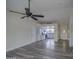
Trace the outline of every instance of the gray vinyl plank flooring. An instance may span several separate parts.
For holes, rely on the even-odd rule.
[[[6,54],[6,58],[9,59],[73,59],[73,53],[71,48],[69,48],[68,41],[66,41],[54,42],[54,40],[48,39],[47,40],[43,40],[30,44],[16,49],[8,52]]]

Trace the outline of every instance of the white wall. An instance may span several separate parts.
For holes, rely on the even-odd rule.
[[[36,32],[37,35],[36,38],[38,41],[41,40],[42,40],[41,37],[40,33],[40,29],[41,25],[37,27]]]
[[[67,40],[68,40],[68,34],[67,36],[68,32],[68,24],[66,23],[60,23],[59,26],[59,35],[60,39]]]
[[[57,23],[53,25],[55,26],[55,41],[58,41],[59,39],[59,28]]]
[[[59,23],[59,38],[65,40],[69,40],[69,44],[71,48],[73,45],[73,11],[72,10],[74,9],[71,9],[69,19],[68,23]],[[64,30],[65,30],[65,31],[64,32]]]
[[[36,39],[36,34],[37,36],[36,31],[37,27],[41,26],[39,25],[41,24],[36,24],[38,23],[30,18],[21,19],[19,18],[23,16],[24,15],[20,15],[13,13],[11,13],[7,11],[6,15],[7,13],[6,18],[7,16],[6,21],[6,50],[9,51],[16,48],[29,44],[36,41],[37,40],[39,39]]]
[[[69,24],[70,32],[69,39],[69,43],[70,47],[73,47],[73,11],[71,10],[70,18],[69,22],[70,26]]]

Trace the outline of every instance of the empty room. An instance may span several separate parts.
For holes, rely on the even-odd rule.
[[[73,59],[73,0],[6,0],[6,59]]]

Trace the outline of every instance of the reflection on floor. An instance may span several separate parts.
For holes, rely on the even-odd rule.
[[[60,40],[59,42],[54,42],[54,40],[48,39],[46,40],[42,40],[31,44],[20,48],[14,50],[9,52],[7,52],[7,59],[73,59],[73,56],[72,49],[70,49],[68,45],[68,41],[64,41]]]

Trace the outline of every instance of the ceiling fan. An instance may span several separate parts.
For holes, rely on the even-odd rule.
[[[30,0],[28,0],[28,8],[25,8],[25,13],[18,12],[10,10],[8,11],[15,13],[21,14],[25,16],[21,17],[21,19],[24,19],[26,17],[30,17],[35,20],[39,20],[35,17],[39,17],[43,18],[45,16],[43,15],[35,15],[31,12],[30,11]]]

